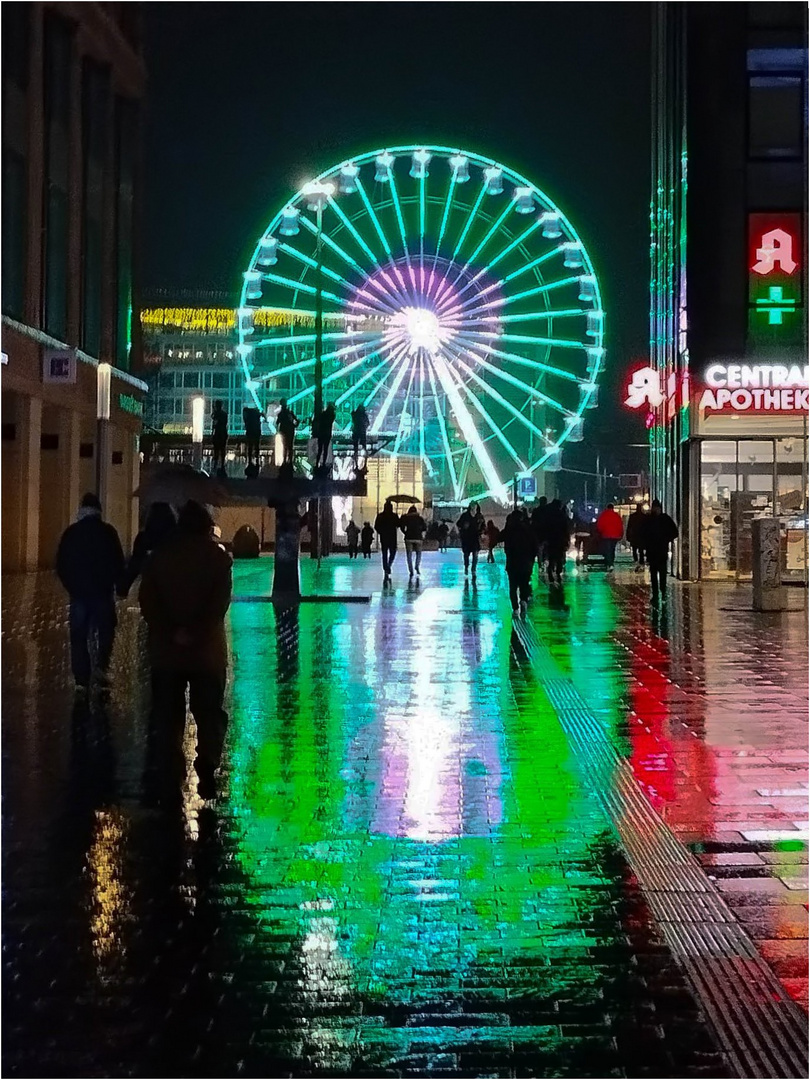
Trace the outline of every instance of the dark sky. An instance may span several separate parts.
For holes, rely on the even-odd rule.
[[[146,181],[144,288],[237,290],[258,234],[301,181],[358,151],[412,141],[456,145],[488,155],[526,174],[566,212],[584,240],[602,282],[607,321],[608,372],[599,409],[589,417],[591,437],[608,433],[619,418],[609,399],[619,396],[617,382],[629,360],[647,350],[649,158],[649,6],[645,3],[152,3],[144,5],[149,91],[145,153]],[[621,417],[622,433],[638,442],[639,424]]]

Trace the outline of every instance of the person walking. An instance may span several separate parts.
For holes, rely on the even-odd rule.
[[[221,400],[214,401],[211,417],[212,424],[213,470],[219,469],[224,475],[226,454],[228,439],[228,415]]]
[[[465,577],[470,574],[470,564],[473,579],[475,579],[481,539],[485,526],[484,520],[479,505],[473,500],[457,521],[457,525],[463,556]]]
[[[330,403],[324,407],[320,413],[313,419],[313,435],[317,441],[315,469],[321,466],[326,467],[332,439],[333,428],[336,417],[336,411],[334,405]]]
[[[158,769],[170,786],[161,789],[170,798],[181,790],[186,771],[183,747],[186,713],[186,688],[197,729],[196,770],[200,797],[207,800],[216,796],[216,774],[220,763],[229,718],[223,707],[228,662],[225,632],[225,618],[232,596],[231,558],[213,538],[213,521],[206,507],[191,501],[182,508],[174,534],[153,554],[144,567],[139,598],[140,608],[147,625],[152,678],[152,721]]]
[[[596,523],[596,527],[603,553],[606,572],[610,573],[614,572],[616,544],[623,538],[624,528],[621,517],[616,511],[613,504],[608,504],[599,516]]]
[[[508,516],[501,537],[503,541],[506,560],[506,571],[509,584],[510,599],[514,613],[519,614],[525,611],[531,594],[530,581],[536,554],[535,535],[525,510],[516,508]]]
[[[106,683],[117,623],[114,592],[123,584],[125,561],[118,533],[113,525],[103,521],[101,503],[96,494],[88,493],[83,496],[76,520],[62,534],[56,554],[56,574],[69,595],[69,622],[71,667],[77,692],[87,692],[92,676],[91,639],[96,642],[97,677],[99,682]]]
[[[487,521],[485,529],[486,534],[488,551],[487,560],[488,563],[495,563],[494,549],[500,541],[501,537],[501,532],[491,519]]]
[[[374,529],[370,523],[366,522],[361,531],[361,550],[364,559],[371,559],[372,555],[372,550],[374,535]]]
[[[358,542],[360,534],[360,529],[354,522],[352,518],[346,525],[346,532],[348,551],[350,559],[357,558],[358,552]]]
[[[665,604],[667,599],[666,588],[667,569],[670,545],[678,536],[678,528],[674,520],[664,512],[660,500],[652,501],[650,513],[646,515],[641,540],[646,556],[650,571],[652,602],[656,606],[661,599]]]
[[[448,539],[450,531],[449,524],[445,521],[441,521],[439,524],[437,533],[438,537],[438,543],[439,551],[446,553],[448,546]]]
[[[550,584],[554,583],[561,584],[565,563],[566,554],[570,543],[572,523],[560,500],[555,498],[548,506],[545,524],[546,548],[548,563],[548,579]]]
[[[407,563],[409,572],[409,580],[413,579],[415,570],[416,577],[420,577],[420,570],[424,536],[427,529],[425,521],[419,514],[416,508],[413,504],[406,514],[400,518],[400,527],[404,533]]]
[[[384,585],[391,583],[391,571],[397,548],[399,525],[399,517],[395,511],[392,503],[389,499],[385,504],[382,512],[377,515],[374,526],[379,538],[384,574]]]
[[[149,508],[143,529],[139,531],[134,542],[132,553],[128,561],[119,592],[119,596],[126,596],[142,572],[148,557],[156,549],[162,545],[173,532],[176,526],[176,519],[174,511],[170,504],[163,502],[155,502]]]
[[[635,566],[635,572],[643,572],[645,559],[644,549],[642,543],[642,537],[644,532],[647,515],[639,503],[633,513],[629,515],[626,530],[626,539],[631,548]]]
[[[531,525],[535,539],[538,573],[541,580],[545,577],[545,569],[547,558],[547,523],[549,510],[546,496],[541,496],[531,515]]]
[[[292,464],[294,457],[294,447],[295,433],[299,423],[298,417],[288,406],[286,398],[280,401],[280,409],[276,419],[276,427],[282,441],[282,464]]]
[[[362,445],[364,456],[367,456],[367,435],[369,424],[369,418],[364,405],[361,403],[351,412],[351,426],[353,449],[355,468],[357,468],[359,460],[359,449]]]

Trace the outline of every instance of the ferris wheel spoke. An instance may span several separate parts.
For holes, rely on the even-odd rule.
[[[509,314],[497,316],[490,316],[486,318],[495,319],[502,323],[531,321],[549,318],[559,318],[577,316],[584,316],[588,313],[586,309],[578,308],[571,308],[569,309],[551,309],[541,312],[534,312],[515,314]]]
[[[512,294],[506,297],[503,302],[506,305],[531,296],[543,294],[565,286],[579,282],[579,276],[571,276],[546,284],[532,288],[516,294]]]
[[[385,367],[389,365],[389,359],[386,355],[382,360],[367,372],[349,389],[340,395],[336,401],[336,405],[340,405],[356,394],[360,387],[373,378],[375,374]],[[378,355],[382,355],[382,350],[377,350]],[[365,360],[370,357],[364,357]]]
[[[580,377],[576,374],[567,370],[511,352],[499,349],[492,345],[474,342],[471,347],[482,349],[487,353],[529,368],[535,371],[553,375],[578,384],[582,382]],[[474,336],[474,332],[468,331],[464,337],[469,341],[470,337]]]
[[[388,168],[390,190],[398,224],[406,263],[414,292],[411,297],[415,306],[418,306],[416,280],[408,246],[405,224],[398,192],[395,175],[392,166]],[[402,281],[402,275],[396,262],[394,266],[398,276]],[[407,288],[403,280],[403,287]]]
[[[521,275],[532,270],[548,261],[556,255],[562,253],[566,249],[560,245],[546,253],[519,267],[506,276],[503,280],[506,284]]]
[[[380,264],[371,248],[353,224],[334,198],[331,195],[328,199],[328,205],[333,209],[340,220],[344,225],[364,252],[371,260],[374,265],[378,267]]]
[[[394,379],[382,404],[369,430],[372,435],[379,434],[383,423],[406,374],[409,368],[406,351],[407,346],[403,346],[403,357],[393,362],[392,368],[395,372]]]
[[[305,368],[314,367],[315,363],[315,357],[310,357],[295,362],[295,363],[283,366],[261,376],[259,381],[264,382],[271,381],[283,375],[293,373],[301,373]],[[321,357],[322,361],[327,361],[338,358],[356,348],[358,345],[352,344],[336,351],[326,353]]]
[[[367,213],[373,225],[387,257],[389,261],[393,258],[391,249],[376,213],[371,203],[359,176],[356,181],[358,191],[364,204]]]
[[[278,250],[287,254],[307,266],[317,271],[319,269],[322,274],[346,288],[350,288],[349,282],[335,271],[321,263],[320,266],[316,260],[306,255],[290,245],[286,244],[280,244]]]
[[[323,383],[324,387],[343,378],[349,373],[373,357],[379,355],[380,347],[370,352],[365,352],[355,360],[333,372],[324,378]],[[315,393],[315,386],[312,384],[299,392],[293,397],[288,400],[291,404],[307,396]],[[360,346],[350,346],[340,352],[345,354]],[[328,355],[323,359],[329,359]],[[354,391],[353,387],[350,393]]]
[[[453,283],[455,285],[460,280],[464,273],[475,261],[478,256],[501,226],[506,218],[512,211],[514,206],[515,200],[511,199],[505,208],[495,220],[483,238],[466,261]]]
[[[452,256],[451,262],[455,262],[479,209],[487,190],[487,183],[484,181],[459,237]]]
[[[490,270],[497,265],[523,243],[540,227],[542,223],[539,217],[536,217],[528,226],[524,231],[515,238],[495,256],[490,260],[489,265]]]
[[[442,442],[445,452],[445,458],[450,472],[455,500],[460,499],[462,491],[456,471],[446,426],[436,384],[432,363],[428,360],[427,369]]]
[[[321,236],[322,241],[332,250],[361,275],[365,275],[365,271],[361,265],[351,256],[330,236],[322,231]],[[317,237],[317,225],[304,215],[301,214],[300,221],[311,233]]]
[[[487,334],[480,332],[468,331],[472,333],[477,333],[477,336],[486,336],[501,341],[518,344],[524,344],[573,349],[586,349],[589,345],[574,339],[563,339],[506,333],[498,334],[494,331]]]
[[[397,433],[392,454],[394,458],[398,457],[403,434],[404,432],[405,418],[407,414],[407,409],[411,394],[417,369],[418,364],[410,364],[410,374],[398,426]]]
[[[492,431],[494,435],[517,465],[521,471],[526,471],[526,464],[503,433],[502,428],[492,417],[479,399],[462,380],[460,384],[467,396],[471,404],[482,417]]]
[[[314,334],[294,335],[286,338],[274,337],[264,338],[252,343],[252,348],[271,347],[294,345],[314,344],[318,337]],[[323,341],[337,341],[362,337],[379,336],[379,330],[368,331],[354,330],[340,332],[334,331],[325,332],[322,336]]]
[[[491,364],[472,349],[467,350],[474,356],[478,365],[488,371],[494,376],[518,388],[524,393],[541,401],[568,418],[575,415],[563,405],[528,383]],[[525,426],[541,437],[545,437],[540,430],[493,387],[480,377],[464,360],[461,351],[456,348],[451,347],[458,363],[482,389],[501,404]]]
[[[430,476],[434,476],[434,471],[432,463],[426,453],[425,429],[424,414],[425,386],[425,366],[424,353],[420,351],[419,368],[419,450],[420,458],[427,469]]]
[[[261,277],[268,282],[285,286],[295,292],[301,291],[314,296],[318,291],[316,287],[301,281],[297,281],[280,275],[264,272]],[[333,293],[326,290],[321,290],[322,296],[340,305],[343,305],[343,300],[338,296]]]
[[[440,354],[431,357],[431,364],[440,382],[451,409],[468,444],[471,448],[483,475],[491,490],[500,501],[507,501],[506,488],[498,473],[495,465],[478,431],[473,418],[466,406],[454,377],[444,357]]]
[[[437,241],[436,242],[432,268],[435,273],[441,247],[442,241],[444,237],[457,183],[458,166],[453,166],[453,170],[449,183],[448,190],[445,202]]]

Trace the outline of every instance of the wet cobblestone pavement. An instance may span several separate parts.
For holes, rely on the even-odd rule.
[[[605,806],[532,664],[512,632],[500,565],[480,567],[478,588],[466,586],[453,553],[427,556],[422,587],[381,593],[379,566],[335,557],[318,574],[304,562],[305,591],[372,594],[370,604],[310,604],[279,616],[269,602],[270,560],[235,566],[226,789],[216,815],[201,810],[191,775],[181,814],[144,809],[140,784],[148,704],[142,629],[132,603],[122,608],[110,698],[75,707],[67,659],[66,605],[47,574],[3,580],[5,1076],[736,1076],[684,971],[657,924]],[[610,583],[597,573],[568,582],[563,596],[539,589],[528,619],[562,675],[585,701],[662,820],[691,849],[792,996],[806,1000],[806,638],[802,613],[770,617],[722,610],[744,604],[743,590],[675,586],[668,621],[652,623],[641,586],[628,573]]]

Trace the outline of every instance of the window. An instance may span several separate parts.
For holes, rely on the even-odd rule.
[[[103,212],[105,189],[104,165],[107,140],[107,108],[109,93],[109,76],[106,70],[87,58],[83,64],[82,87],[83,167],[82,246],[82,310],[81,341],[83,349],[97,358],[101,350],[103,270]]]
[[[230,385],[230,373],[214,372],[212,379],[212,387],[216,389],[227,389]]]
[[[804,80],[801,75],[771,74],[749,74],[749,153],[751,157],[772,159],[801,158],[803,149]]]
[[[199,372],[184,372],[182,378],[182,385],[186,388],[199,388]]]
[[[44,73],[45,155],[43,304],[44,328],[59,339],[64,339],[67,332],[68,229],[69,145],[70,74],[72,45],[72,34],[69,25],[55,15],[48,13],[45,20],[44,33]]]

